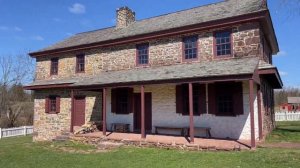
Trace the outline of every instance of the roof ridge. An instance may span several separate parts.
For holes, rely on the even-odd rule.
[[[163,14],[155,16],[142,19],[134,21],[135,22],[140,22],[145,21],[156,18],[169,15],[178,13],[191,10],[199,8],[208,6],[213,5],[214,5],[227,2],[231,0],[220,0],[222,1],[207,4],[203,5],[201,5],[194,7],[180,10],[176,11]],[[75,35],[83,34],[93,32],[99,31],[107,29],[115,28],[117,26],[109,26],[111,27],[106,27],[98,29],[82,32],[74,34]]]
[[[194,7],[180,10],[176,11],[163,14],[147,18],[143,19],[137,20],[138,22],[148,20],[159,17],[168,15],[182,12],[191,10],[203,7],[205,7],[218,4],[224,3],[232,0],[221,0],[220,2],[216,2],[203,5],[201,5]]]

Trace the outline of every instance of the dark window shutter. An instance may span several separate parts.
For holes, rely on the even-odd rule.
[[[49,97],[46,97],[45,100],[45,113],[49,113]]]
[[[194,115],[198,115],[199,116],[201,112],[201,108],[202,108],[200,100],[201,85],[199,84],[193,84],[193,101],[194,101],[193,103]],[[188,89],[187,90],[188,92]],[[198,107],[195,107],[196,106]]]
[[[111,111],[112,113],[116,113],[116,112],[117,98],[116,100],[117,96],[117,89],[111,89]]]
[[[233,84],[236,86],[231,90],[234,92],[233,98],[234,108],[234,114],[237,115],[242,115],[244,111],[243,106],[243,87],[241,82]]]
[[[176,85],[176,113],[182,114],[183,112],[183,106],[182,102],[183,104],[183,99],[182,99],[183,97],[182,92],[183,94],[182,89],[182,85]]]
[[[209,84],[208,87],[208,101],[209,107],[208,111],[209,109],[209,114],[216,114],[216,97],[215,92],[216,94],[215,88],[215,84]]]
[[[198,106],[200,107],[198,107],[200,114],[205,114],[207,110],[206,101],[206,85],[204,84],[202,84],[198,87],[200,87],[199,90],[200,91],[199,96],[199,102]]]
[[[56,98],[56,113],[59,113],[60,111],[60,97],[58,95]]]
[[[128,112],[127,110],[128,114],[133,112],[133,101],[134,97],[133,94],[134,96],[133,91],[134,91],[133,88],[128,88]]]

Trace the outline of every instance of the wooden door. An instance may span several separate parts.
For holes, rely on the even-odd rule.
[[[152,129],[152,94],[150,93],[145,93],[145,126],[146,132],[151,133]],[[139,93],[135,93],[134,96],[134,129],[136,132],[140,132],[141,128],[141,94]]]
[[[85,124],[85,97],[83,96],[76,96],[74,100],[74,115],[73,126],[81,126]]]

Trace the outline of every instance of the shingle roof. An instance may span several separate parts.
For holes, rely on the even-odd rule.
[[[117,71],[103,72],[99,75],[86,77],[60,80],[48,80],[36,81],[28,86],[34,86],[56,84],[73,84],[70,86],[84,86],[99,85],[97,86],[112,84],[122,84],[138,82],[146,82],[168,80],[184,79],[197,78],[214,77],[234,75],[238,75],[253,74],[259,63],[259,58],[255,57],[245,58],[213,61],[188,64],[181,64],[168,66],[158,67],[142,68],[127,70]]]
[[[258,69],[264,69],[277,68],[275,66],[262,60],[259,61],[259,65]]]
[[[208,5],[198,7],[186,10],[176,12],[138,21],[136,21],[127,27],[121,29],[117,29],[114,27],[103,29],[82,33],[77,34],[53,45],[38,51],[39,52],[78,46],[86,44],[90,44],[112,40],[139,35],[162,31],[201,23],[217,20],[258,12],[260,11],[267,10],[267,7],[263,4],[263,0],[225,0],[225,1]]]

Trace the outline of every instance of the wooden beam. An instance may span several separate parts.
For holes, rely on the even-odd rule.
[[[256,147],[255,136],[255,129],[254,112],[254,82],[251,78],[251,80],[249,80],[249,99],[250,115],[250,119],[251,135],[251,148],[255,148]]]
[[[144,89],[144,85],[141,85],[141,138],[144,138],[142,139],[146,138],[145,129],[145,96]]]
[[[261,108],[261,102],[262,104],[261,99],[262,101],[261,96],[261,91],[260,87],[258,87],[257,92],[257,101],[258,105],[257,103],[258,107],[258,118],[259,134],[259,140],[262,140],[263,136],[263,130],[262,117],[263,119]]]
[[[75,131],[73,130],[74,116],[74,90],[71,90],[71,97],[70,95],[71,99],[71,119],[70,123],[71,121],[70,128],[70,132],[71,132]]]
[[[192,83],[189,83],[189,112],[190,128],[190,142],[193,143],[194,143],[194,128],[193,113],[193,88]]]
[[[102,94],[102,114],[103,112],[102,117],[103,123],[102,121],[103,126],[102,127],[103,135],[106,136],[106,90],[108,89],[104,88],[103,87]]]

